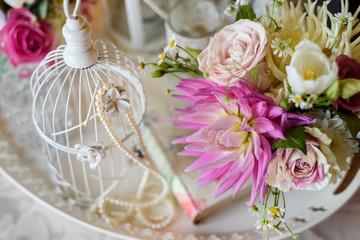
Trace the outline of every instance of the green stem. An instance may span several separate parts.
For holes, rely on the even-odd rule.
[[[284,224],[288,230],[291,234],[293,238],[298,234],[292,232],[290,228],[288,226],[286,222],[284,222]]]
[[[185,60],[186,59],[180,56],[177,58],[179,58],[183,59],[185,63],[191,65],[195,70],[196,68],[196,71],[200,72],[201,76],[203,74],[199,71],[197,66],[190,62],[186,62]]]
[[[236,64],[237,64],[244,70],[245,70],[246,73],[250,75],[250,76],[254,81],[256,84],[256,85],[251,83],[243,78],[239,78],[242,80],[246,82],[257,89],[258,89],[261,94],[263,94],[262,90],[257,86],[258,84],[258,80],[255,79],[248,70],[235,61],[232,62]],[[227,69],[232,76],[237,77],[233,75],[231,71]]]
[[[188,70],[198,74],[201,75],[203,75],[202,72],[201,72],[196,68],[197,67],[191,64],[194,67],[192,68],[188,66],[185,66],[184,63],[178,61],[174,59],[167,56],[165,58],[170,60],[180,65],[184,70]]]
[[[271,18],[275,17],[274,16],[274,12],[276,0],[274,0],[273,3],[272,10],[272,14]],[[272,21],[269,23],[269,29],[271,27]],[[274,20],[275,24],[276,24],[276,23]]]
[[[281,192],[282,196],[283,205],[284,211],[283,215],[280,214],[281,217],[284,218],[286,213],[286,205],[285,196],[284,192]]]
[[[194,57],[192,57],[194,56],[187,51],[187,50],[182,47],[178,45],[176,45],[176,46],[185,52],[198,64],[198,62],[196,58]]]
[[[266,213],[267,203],[270,195],[271,189],[271,187],[269,186],[267,186],[266,197],[264,204],[263,213],[263,221],[265,225],[266,231],[266,240],[269,240],[268,231],[268,225]]]
[[[169,72],[170,74],[179,79],[181,79],[181,77],[172,72]]]
[[[270,27],[272,22],[274,22],[276,26],[277,29],[280,28],[276,21],[273,17],[267,15],[263,15],[261,16],[254,21],[259,21],[261,18],[266,17],[270,19],[271,21],[269,27]]]
[[[334,42],[330,48],[331,51],[339,41],[339,39],[338,39],[343,30],[344,26],[345,26],[343,21],[341,21],[341,23],[339,31]]]

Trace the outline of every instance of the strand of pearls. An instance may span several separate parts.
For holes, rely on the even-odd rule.
[[[138,140],[138,142],[144,154],[144,159],[141,158],[128,149],[119,138],[113,129],[106,115],[102,102],[102,98],[110,88],[114,87],[113,83],[109,85],[106,84],[98,90],[95,103],[98,115],[107,132],[117,147],[128,157],[145,170],[145,172],[136,194],[136,201],[132,200],[132,201],[114,197],[106,197],[97,204],[94,210],[100,214],[107,222],[113,224],[121,222],[132,216],[134,213],[137,218],[144,225],[153,229],[159,229],[168,225],[174,216],[174,207],[170,200],[166,199],[169,190],[169,186],[162,174],[151,165],[151,160],[146,149],[140,130],[135,121],[130,107],[126,111],[126,117]],[[146,184],[148,183],[148,177],[151,172],[162,184],[162,191],[158,194],[144,194]],[[151,214],[151,217],[146,217],[142,211],[163,203],[166,209],[165,214],[159,215],[155,215]],[[117,210],[110,211],[106,210],[112,205],[117,206]],[[144,199],[150,198],[152,200],[143,201]],[[127,211],[120,211],[120,209],[124,209]]]

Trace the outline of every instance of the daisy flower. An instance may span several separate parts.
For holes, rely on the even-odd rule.
[[[163,52],[159,55],[160,60],[158,61],[158,65],[161,65],[165,59],[166,58],[166,54],[169,50],[169,46],[167,46],[163,48]]]
[[[349,12],[339,12],[341,13],[336,13],[334,16],[337,20],[339,23],[347,24],[349,22],[353,21],[354,18],[353,18],[351,13]]]
[[[291,54],[291,47],[290,49],[289,44],[291,40],[292,39],[287,39],[289,40],[285,41],[279,38],[274,39],[276,40],[272,40],[271,44],[271,48],[274,49],[273,53],[274,55],[278,55],[281,59],[282,56],[287,56],[285,55]]]
[[[176,37],[173,33],[170,38],[169,44],[168,47],[168,51],[172,56],[172,57],[176,56],[179,52],[179,49],[177,47],[177,42]]]
[[[261,220],[257,220],[255,224],[255,228],[259,230],[265,231],[267,230],[266,228],[272,229],[273,227],[272,223],[271,225],[269,220],[268,219],[266,223],[262,218]]]

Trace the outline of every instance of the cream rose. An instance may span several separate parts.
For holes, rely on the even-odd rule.
[[[239,20],[233,24],[228,25],[216,34],[214,36],[210,41],[208,47],[198,56],[199,65],[199,69],[208,76],[209,79],[223,85],[227,85],[229,80],[232,83],[244,77],[249,80],[249,77],[246,71],[250,72],[257,66],[265,62],[264,58],[268,50],[267,45],[267,38],[265,28],[259,23],[248,20]],[[270,81],[268,77],[261,77],[266,73],[267,69],[261,65],[259,68],[259,87],[262,89],[266,89],[270,84],[265,81]]]
[[[335,180],[339,169],[336,163],[336,157],[330,149],[330,147],[332,140],[318,129],[314,128],[305,127],[305,132],[307,136],[306,143],[307,151],[307,155],[296,149],[278,149],[270,163],[268,170],[268,176],[266,180],[269,185],[278,188],[282,191],[286,192],[290,190],[320,190]]]
[[[289,66],[286,66],[286,70],[288,82],[291,87],[293,92],[303,94],[301,93],[312,94],[319,94],[325,91],[333,82],[336,78],[338,73],[338,69],[337,65],[335,61],[331,61],[322,51],[320,47],[316,44],[307,40],[303,40],[295,47],[295,51],[291,59]]]

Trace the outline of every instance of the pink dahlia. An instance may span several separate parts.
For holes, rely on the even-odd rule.
[[[200,168],[197,186],[203,186],[215,180],[219,180],[215,195],[217,197],[232,187],[234,197],[251,176],[253,182],[250,203],[253,204],[260,191],[260,199],[263,203],[267,186],[265,180],[269,163],[272,158],[271,143],[279,138],[284,139],[284,131],[293,126],[312,123],[312,120],[300,114],[287,113],[285,109],[276,105],[273,100],[254,91],[248,84],[241,82],[228,88],[209,81],[205,79],[182,79],[175,89],[185,95],[175,95],[173,96],[190,104],[186,110],[178,110],[181,114],[170,119],[181,122],[176,127],[195,130],[196,132],[188,136],[175,140],[174,143],[186,143],[185,150],[179,154],[200,157],[185,170],[190,171]]]

